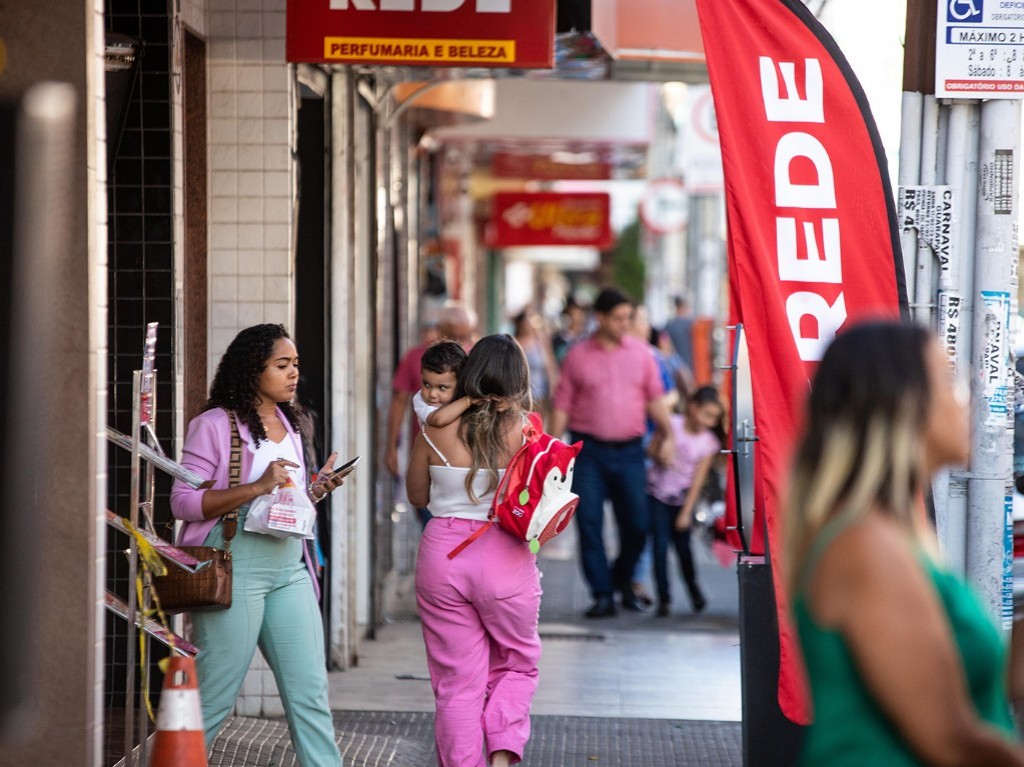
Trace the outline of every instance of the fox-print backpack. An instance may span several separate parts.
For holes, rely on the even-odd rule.
[[[581,442],[570,445],[551,435],[544,433],[540,415],[530,412],[523,429],[524,443],[511,459],[495,493],[490,511],[488,524],[479,528],[447,555],[453,558],[492,526],[496,525],[504,531],[527,541],[532,552],[536,553],[541,545],[566,529],[579,503],[579,497],[571,491],[574,462],[582,446]]]

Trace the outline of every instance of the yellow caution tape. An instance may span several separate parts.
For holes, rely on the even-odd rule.
[[[124,527],[135,539],[141,567],[136,576],[136,590],[138,611],[143,618],[156,616],[166,632],[171,654],[177,651],[174,641],[174,633],[171,629],[166,615],[161,608],[157,591],[153,587],[152,577],[166,575],[167,566],[153,545],[127,520],[123,520]],[[144,700],[149,717],[152,722],[156,720],[151,701],[148,680],[148,667],[146,657],[146,631],[140,627],[139,636],[140,687],[144,692]],[[153,599],[154,607],[147,610],[143,610],[144,600],[144,585],[143,577]],[[166,657],[157,662],[161,672],[166,674],[169,658]]]
[[[147,639],[145,630],[138,631],[139,651],[140,675],[140,687],[142,691],[148,715],[151,722],[155,723],[155,717],[152,705],[149,686],[148,667],[146,656]],[[136,577],[137,604],[141,606],[143,597],[143,580],[140,572]]]
[[[156,575],[161,576],[167,574],[167,566],[162,559],[153,545],[136,529],[131,524],[128,520],[123,520],[124,527],[135,539],[139,556],[141,561],[147,569]]]

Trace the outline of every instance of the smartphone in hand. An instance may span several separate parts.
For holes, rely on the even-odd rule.
[[[333,470],[324,476],[323,478],[332,480],[345,477],[352,472],[360,460],[360,456],[357,456],[338,468]]]

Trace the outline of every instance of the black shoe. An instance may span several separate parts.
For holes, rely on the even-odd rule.
[[[671,614],[670,605],[668,602],[660,602],[657,608],[656,613],[657,617],[667,617]]]
[[[696,596],[692,597],[693,611],[696,614],[703,612],[706,607],[707,603],[706,599],[701,595]]]
[[[631,584],[631,588],[636,597],[645,607],[649,607],[653,606],[654,602],[651,596],[646,593],[641,584],[635,583]]]
[[[611,617],[616,614],[616,608],[613,600],[611,596],[604,595],[596,598],[594,604],[584,613],[584,617],[589,618],[596,618]]]
[[[644,604],[631,589],[622,592],[621,597],[621,606],[623,610],[630,612],[642,612],[647,608]]]

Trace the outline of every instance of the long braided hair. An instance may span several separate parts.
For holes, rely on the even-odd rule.
[[[473,481],[478,471],[486,471],[490,477],[485,494],[496,490],[499,480],[498,471],[505,468],[507,461],[506,433],[511,424],[522,422],[523,414],[532,408],[528,365],[522,348],[514,338],[507,334],[495,334],[484,337],[473,346],[460,373],[454,395],[455,399],[465,396],[484,399],[481,404],[471,406],[461,417],[458,435],[471,454],[472,462],[465,484],[470,500],[475,503],[479,500],[473,490]]]
[[[282,324],[261,324],[242,329],[228,346],[219,363],[210,388],[209,398],[203,408],[203,412],[216,408],[222,408],[234,412],[249,429],[256,447],[268,437],[256,409],[260,401],[258,392],[259,378],[264,370],[278,340],[291,338]],[[281,401],[278,405],[294,430],[302,434],[304,421],[302,408],[296,403]]]

